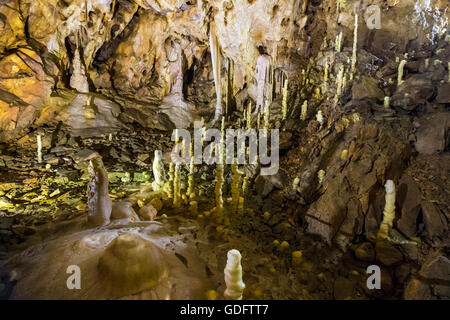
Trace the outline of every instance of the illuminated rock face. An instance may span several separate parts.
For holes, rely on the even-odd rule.
[[[119,236],[111,242],[103,255],[99,260],[98,268],[104,287],[108,294],[114,297],[119,297],[134,294],[154,287],[168,276],[168,269],[163,256],[159,248],[150,241],[144,239],[138,235],[134,234],[125,234]]]
[[[32,124],[35,116],[46,103],[52,89],[71,88],[86,93],[90,85],[93,90],[119,96],[124,99],[132,99],[130,117],[145,126],[155,128],[168,127],[164,118],[159,120],[160,105],[173,123],[178,107],[184,120],[174,125],[184,127],[192,119],[193,107],[187,102],[194,100],[207,104],[211,112],[222,113],[221,98],[227,79],[233,79],[231,86],[234,93],[239,92],[238,103],[250,99],[262,110],[266,100],[272,101],[272,92],[279,93],[281,87],[277,82],[272,89],[274,71],[283,72],[290,80],[289,86],[295,89],[303,84],[298,74],[309,64],[323,70],[327,64],[331,72],[337,58],[332,41],[342,32],[342,54],[352,46],[355,10],[359,13],[358,43],[360,48],[364,45],[367,52],[387,61],[404,54],[409,43],[425,44],[434,40],[445,31],[444,18],[433,9],[445,10],[447,3],[440,0],[428,1],[374,2],[382,8],[381,30],[370,30],[363,18],[369,5],[375,4],[367,1],[347,2],[337,12],[335,1],[236,0],[232,2],[221,0],[196,1],[188,3],[172,0],[161,1],[85,0],[61,1],[7,0],[0,2],[0,67],[20,48],[19,52],[30,51],[34,64],[26,63],[14,77],[5,78],[0,75],[0,89],[14,95],[10,96],[0,91],[1,128],[8,131],[1,134],[0,139],[7,140]],[[321,77],[313,72],[308,75],[310,81],[317,81]],[[399,28],[398,16],[409,17],[401,22],[404,27]],[[227,60],[233,67],[225,71]],[[389,48],[382,44],[393,43]],[[26,33],[24,21],[28,21]]]

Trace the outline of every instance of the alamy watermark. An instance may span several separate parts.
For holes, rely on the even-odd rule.
[[[233,164],[236,158],[236,163],[240,165],[249,164],[261,164],[261,175],[273,175],[277,173],[279,169],[279,129],[273,129],[226,129],[223,136],[221,130],[213,128],[207,129],[202,127],[201,122],[197,121],[194,124],[193,156],[194,164],[199,165],[204,163],[209,165],[216,164]],[[176,144],[171,154],[172,161],[176,164],[187,163],[191,162],[191,156],[190,152],[186,152],[190,147],[192,139],[191,134],[187,129],[176,129],[172,135],[172,141],[180,141],[180,143]],[[269,135],[270,137],[270,149],[269,146]]]

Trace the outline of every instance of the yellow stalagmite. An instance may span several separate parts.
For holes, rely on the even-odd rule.
[[[232,165],[233,181],[231,187],[232,200],[231,205],[231,209],[232,213],[236,213],[238,209],[239,205],[242,177],[242,173],[238,168],[237,162],[236,158],[235,158]]]
[[[301,120],[304,121],[307,119],[308,102],[309,101],[305,100],[301,108]]]
[[[189,167],[188,184],[186,195],[189,198],[195,198],[195,190],[194,171],[195,167],[194,162],[194,146],[193,141],[191,141],[190,146],[190,163]]]
[[[181,167],[179,163],[178,162],[175,166],[174,185],[174,191],[173,204],[175,208],[179,208],[181,205]]]
[[[173,199],[174,195],[174,185],[175,169],[175,165],[172,161],[169,165],[169,179],[167,188],[167,192],[169,199]]]
[[[380,239],[384,239],[388,238],[390,229],[392,229],[393,221],[395,217],[395,206],[396,194],[395,185],[392,180],[387,180],[385,187],[386,192],[385,199],[385,207],[383,213],[383,220],[380,227],[377,237]]]
[[[397,82],[399,87],[403,82],[403,77],[404,67],[407,61],[406,60],[402,60],[399,65],[398,70],[398,80]]]
[[[285,120],[287,116],[287,103],[288,85],[288,81],[286,78],[282,92],[283,97],[282,104],[282,108],[283,120]]]

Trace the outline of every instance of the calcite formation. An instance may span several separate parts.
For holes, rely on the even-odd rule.
[[[89,225],[96,226],[104,226],[110,222],[112,207],[112,202],[109,196],[109,189],[108,174],[103,164],[101,157],[95,156],[89,163],[89,173],[90,175],[88,187],[88,212],[87,221]]]
[[[109,245],[99,260],[98,269],[103,285],[107,293],[113,297],[119,297],[134,294],[154,287],[167,277],[169,272],[168,268],[160,249],[154,244],[138,235],[129,233],[121,235],[114,239]]]

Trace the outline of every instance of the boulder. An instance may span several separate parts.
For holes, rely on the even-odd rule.
[[[130,221],[139,221],[139,218],[132,207],[131,203],[127,202],[113,202],[112,206],[111,219],[115,220],[118,219],[127,219]]]
[[[446,112],[442,112],[431,115],[425,118],[420,118],[420,126],[417,131],[416,135],[416,139],[415,148],[419,153],[428,155],[442,152],[446,149],[450,142],[450,114]]]
[[[428,78],[421,74],[417,74],[412,76],[408,78],[399,86],[394,94],[391,99],[391,105],[402,109],[409,112],[414,110],[421,105],[425,104],[429,100],[435,95],[436,89],[432,83]]]
[[[151,204],[147,204],[140,208],[139,213],[139,217],[144,221],[151,221],[155,219],[158,213],[157,209],[152,205]]]

